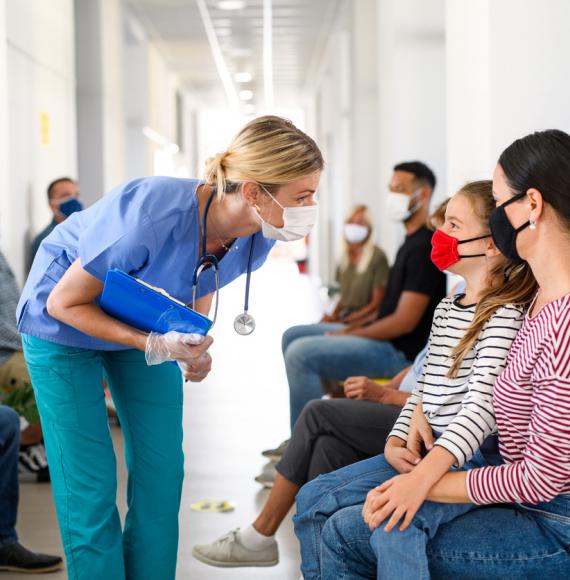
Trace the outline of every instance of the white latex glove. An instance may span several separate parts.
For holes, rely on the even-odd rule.
[[[145,351],[145,357],[148,365],[155,365],[167,361],[176,361],[185,365],[183,371],[187,380],[200,381],[209,373],[211,366],[211,358],[207,351],[214,340],[209,336],[204,337],[197,334],[188,334],[172,331],[164,334],[156,333],[150,333],[147,339]]]
[[[209,373],[211,369],[212,361],[211,357],[207,351],[198,359],[192,363],[178,361],[178,365],[186,381],[199,382],[203,380]]]

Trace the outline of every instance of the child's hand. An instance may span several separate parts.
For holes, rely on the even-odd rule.
[[[423,412],[423,408],[421,403],[418,403],[415,408],[412,416],[412,420],[410,426],[406,445],[408,449],[419,456],[422,456],[422,447],[423,445],[428,452],[433,448],[434,439],[432,429],[427,420]]]
[[[407,473],[413,470],[418,465],[421,460],[421,456],[413,451],[406,448],[404,441],[396,437],[390,437],[385,447],[384,452],[385,457],[388,462],[394,469],[400,473]]]
[[[384,528],[384,532],[389,532],[403,519],[399,528],[400,532],[407,529],[419,509],[427,497],[430,488],[412,474],[401,474],[391,479],[369,492],[362,511],[364,520],[373,532],[381,523],[389,518]]]

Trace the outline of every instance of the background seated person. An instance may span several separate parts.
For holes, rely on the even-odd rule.
[[[435,183],[435,176],[429,168],[419,161],[397,165],[394,169],[388,196],[387,209],[393,219],[401,221],[406,229],[406,239],[398,251],[395,262],[390,270],[385,294],[375,321],[358,328],[347,326],[327,336],[322,325],[294,326],[284,333],[282,345],[290,393],[291,430],[307,402],[322,397],[321,376],[342,381],[350,376],[361,375],[378,378],[393,376],[409,365],[427,341],[435,308],[445,295],[446,277],[431,262],[431,232],[426,226],[429,203]]]
[[[383,298],[389,271],[389,265],[385,254],[379,247],[374,244],[373,233],[373,225],[369,209],[364,205],[356,205],[350,211],[344,224],[344,228],[342,260],[336,271],[336,280],[340,286],[340,298],[333,312],[329,315],[325,315],[320,322],[329,323],[339,322],[353,325],[373,313],[377,312]]]

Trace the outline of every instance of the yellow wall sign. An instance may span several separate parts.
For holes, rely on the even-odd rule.
[[[50,118],[49,113],[45,112],[40,112],[39,116],[40,126],[40,144],[44,145],[48,145],[50,142]]]

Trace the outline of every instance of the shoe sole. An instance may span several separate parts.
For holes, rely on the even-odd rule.
[[[262,453],[262,456],[274,462],[277,462],[281,460],[283,456],[283,454],[269,453]]]
[[[203,563],[216,567],[225,568],[250,567],[269,567],[277,565],[280,561],[278,559],[273,561],[265,562],[222,562],[213,560],[205,556],[198,552],[193,549],[192,554],[195,558]]]
[[[274,486],[274,481],[258,481],[258,479],[254,478],[257,483],[261,485],[262,485],[263,488],[268,489],[272,489]]]
[[[34,574],[54,572],[63,569],[63,565],[64,564],[60,563],[55,565],[40,568],[30,569],[24,569],[19,567],[13,566],[0,566],[0,572],[14,572],[26,574]]]

